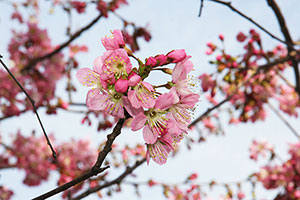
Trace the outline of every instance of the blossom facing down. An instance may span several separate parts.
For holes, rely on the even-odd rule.
[[[172,106],[176,101],[175,96],[171,93],[167,93],[160,95],[156,100],[154,108],[149,109],[148,111],[139,113],[136,117],[135,115],[132,122],[132,130],[135,131],[140,129],[143,128],[143,135],[144,139],[147,144],[154,144],[159,136],[163,135],[167,130],[167,127],[168,119],[166,115],[167,111],[166,110]]]
[[[150,159],[150,157],[157,163],[161,165],[166,163],[168,155],[173,149],[172,143],[173,145],[173,140],[171,136],[168,134],[166,134],[161,137],[157,139],[157,141],[153,144],[147,144],[147,151],[146,156],[147,162],[149,165]]]

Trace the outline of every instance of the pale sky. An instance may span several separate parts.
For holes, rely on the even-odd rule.
[[[142,26],[147,24],[153,39],[148,43],[140,40],[141,50],[135,54],[142,59],[161,53],[166,53],[174,49],[185,49],[195,65],[194,76],[198,77],[201,73],[211,72],[214,66],[208,64],[208,60],[212,58],[205,55],[207,42],[218,42],[218,36],[221,32],[225,37],[226,48],[234,53],[239,52],[243,47],[236,42],[236,34],[240,31],[247,33],[250,28],[257,28],[250,23],[225,7],[212,2],[205,2],[201,18],[198,18],[200,1],[148,0],[129,0],[129,5],[118,10],[119,14],[130,21]],[[152,178],[159,181],[170,182],[182,182],[189,175],[194,172],[198,173],[200,182],[207,182],[212,180],[221,181],[234,181],[244,179],[250,174],[258,170],[260,165],[249,160],[249,145],[254,138],[267,140],[275,146],[275,150],[284,158],[286,158],[287,143],[295,143],[297,140],[287,127],[269,110],[269,116],[265,122],[261,122],[228,126],[224,124],[226,136],[209,136],[207,142],[194,145],[192,151],[187,151],[183,141],[181,145],[181,152],[174,158],[170,158],[166,165],[160,166],[152,161],[149,166],[143,165],[134,172],[138,175],[138,181],[146,181]],[[58,140],[67,141],[71,138],[89,138],[93,141],[95,146],[104,140],[107,132],[97,133],[95,127],[80,126],[82,115],[71,114],[61,111],[55,116],[47,116],[41,108],[40,113],[48,133],[53,132]],[[74,44],[86,44],[89,49],[89,53],[79,55],[80,67],[87,67],[92,66],[93,60],[104,52],[104,48],[100,45],[100,38],[110,34],[110,30],[121,29],[123,24],[114,15],[100,22],[76,40]],[[17,170],[0,171],[0,185],[5,185],[9,188],[13,188],[15,192],[14,199],[30,199],[55,187],[59,176],[53,172],[49,182],[45,183],[38,187],[27,187],[22,184],[24,173]],[[243,0],[234,0],[232,4],[279,37],[283,38],[274,15],[268,7],[266,1],[258,0],[247,1]],[[67,21],[65,15],[57,8],[54,14],[50,16],[43,6],[41,13],[40,21],[43,27],[47,27],[53,43],[58,44],[66,40],[65,30],[56,27],[64,27]],[[0,124],[0,132],[6,136],[20,129],[24,133],[28,134],[34,129],[41,135],[40,128],[33,114],[28,113],[17,118],[6,120]],[[277,0],[286,18],[288,27],[294,40],[300,39],[300,5],[299,0]],[[11,36],[10,29],[19,25],[15,22],[11,23],[10,19],[11,8],[5,4],[0,4],[0,32],[1,36],[0,51],[8,64],[8,58],[7,45]],[[143,142],[141,132],[132,132],[125,128],[116,141],[119,145],[130,143]],[[142,187],[142,200],[164,199],[161,188],[152,188]],[[88,23],[97,13],[94,9],[90,9],[87,16],[76,17],[73,21],[73,28],[77,29]],[[134,194],[132,187],[127,188],[120,194],[105,199],[141,199]],[[75,80],[79,94],[73,96],[76,102],[84,102],[87,90]],[[271,49],[277,42],[257,29],[261,35],[265,49]],[[195,116],[198,116],[209,107],[202,94]],[[275,193],[265,192],[261,188],[257,190],[258,198],[271,199]],[[205,192],[216,198],[220,193],[225,194],[223,189],[211,191],[205,188]],[[299,133],[300,127],[295,119],[284,115]],[[58,94],[64,91],[65,81],[60,82]],[[249,187],[245,187],[246,194],[250,200]],[[149,80],[156,82],[160,81],[160,76]],[[61,199],[61,195],[56,195],[53,200]],[[85,199],[96,199],[94,195]],[[290,80],[294,83],[293,76],[289,76]],[[188,134],[197,135],[196,131]]]

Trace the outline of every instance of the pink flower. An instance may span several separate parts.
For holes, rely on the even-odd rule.
[[[147,151],[146,155],[148,165],[149,164],[150,160],[150,157],[157,163],[160,165],[165,164],[167,160],[168,154],[173,150],[173,146],[172,145],[173,141],[172,137],[168,134],[166,134],[158,138],[154,144],[147,144]]]
[[[170,108],[174,103],[175,99],[174,95],[171,93],[166,93],[161,95],[156,99],[156,100],[154,108],[150,108],[148,111],[139,113],[138,115],[134,116],[131,127],[133,131],[139,130],[139,129],[143,128],[143,135],[144,139],[147,144],[154,144],[159,136],[164,134],[167,130],[167,127],[168,119],[165,114],[166,114],[166,110]]]
[[[102,87],[99,73],[93,70],[91,70],[88,68],[82,68],[77,71],[76,76],[81,83],[82,84],[88,87],[92,87],[87,94],[87,102],[88,102],[90,98],[96,95],[98,95],[103,88]]]
[[[141,107],[148,108],[153,108],[154,104],[155,106],[154,91],[152,85],[146,82],[141,82],[134,86],[133,89],[128,91],[128,96],[129,100],[133,106],[133,107],[137,108]],[[139,78],[135,76],[135,80]]]
[[[187,56],[183,61],[177,63],[174,68],[172,75],[172,81],[176,90],[179,95],[187,95],[193,92],[190,91],[189,81],[187,78],[187,74],[192,71],[193,67],[193,66],[192,62],[188,60],[190,57],[191,56]]]
[[[106,50],[115,50],[121,48],[125,46],[125,44],[122,33],[120,30],[114,30],[112,33],[113,35],[109,37],[105,37],[101,39],[102,43]]]
[[[181,50],[174,50],[168,53],[167,56],[167,57],[173,61],[170,62],[175,63],[180,62],[184,60],[186,57],[187,56],[185,50],[183,49],[179,49]]]
[[[82,13],[85,12],[86,4],[85,2],[75,1],[71,1],[71,6],[75,8],[76,9],[78,13]]]
[[[180,62],[178,62],[175,66],[173,71],[172,78],[173,82],[176,83],[180,80],[183,80],[187,78],[187,74],[192,71],[193,67],[193,63],[189,60],[187,59],[191,58],[191,56],[187,56],[185,59]]]
[[[113,91],[107,91],[107,93],[101,94],[99,94],[91,98],[87,103],[88,108],[92,110],[99,110],[104,111],[113,116],[120,118],[124,118],[124,102],[126,101],[123,101],[124,95],[120,93]]]
[[[172,115],[168,118],[171,118],[175,120],[176,122],[183,130],[186,129],[191,122],[191,114],[192,110],[199,99],[199,95],[194,93],[190,93],[190,94],[184,96],[180,96],[177,103],[175,103],[170,107],[168,115]],[[175,89],[174,86],[171,90],[171,93],[172,91],[174,95],[176,95],[176,91],[173,89]]]
[[[201,81],[201,85],[204,92],[209,91],[207,90],[212,89],[216,87],[216,82],[217,81],[213,80],[212,76],[205,73],[201,75],[200,74],[199,78]]]
[[[131,70],[132,64],[131,66],[130,60],[128,56],[126,51],[123,49],[117,49],[113,51],[112,50],[106,51],[102,57],[102,61],[103,63],[102,68],[101,79],[105,80],[109,80],[118,79],[122,76],[123,76],[127,77]]]

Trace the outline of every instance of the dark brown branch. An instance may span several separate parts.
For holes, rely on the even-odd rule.
[[[26,71],[32,68],[39,62],[52,57],[53,56],[58,53],[66,47],[74,40],[77,38],[84,32],[90,28],[95,24],[96,24],[99,19],[104,15],[100,14],[97,17],[88,24],[79,30],[75,33],[65,42],[60,45],[59,46],[59,47],[51,52],[46,54],[46,55],[36,58],[29,62],[22,70],[22,72]]]
[[[204,0],[200,0],[200,7],[198,17],[201,17],[202,12],[204,5]]]
[[[74,200],[78,200],[83,198],[91,194],[101,190],[102,189],[106,188],[115,184],[120,184],[126,176],[130,175],[136,168],[143,164],[146,160],[145,158],[139,161],[136,161],[135,165],[131,166],[132,167],[127,167],[126,169],[120,176],[113,180],[109,182],[105,183],[102,185],[97,186],[92,188],[90,188],[81,194],[71,199]]]
[[[267,0],[268,4],[272,9],[275,15],[280,26],[281,31],[284,36],[287,45],[288,51],[288,53],[291,54],[294,50],[293,45],[294,43],[291,36],[286,24],[284,17],[280,9],[275,0]],[[300,96],[300,79],[299,74],[298,61],[294,58],[290,61],[292,61],[292,65],[294,70],[295,79],[296,83],[296,87],[295,88],[299,96]]]
[[[267,34],[271,37],[282,43],[287,44],[287,41],[285,41],[279,38],[266,29],[256,22],[251,18],[241,12],[231,5],[231,2],[224,1],[220,0],[208,0],[210,1],[224,5],[231,9],[231,10],[235,12],[252,23]]]
[[[55,160],[57,156],[55,151],[51,143],[49,138],[48,137],[45,129],[37,111],[34,100],[33,100],[23,87],[14,76],[10,71],[6,65],[2,60],[2,56],[0,54],[0,62],[5,69],[14,81],[15,81],[18,86],[23,92],[26,96],[30,102],[33,108],[33,110],[35,114],[42,129],[43,133],[52,152],[52,155]]]
[[[96,162],[91,169],[82,175],[65,184],[58,187],[52,190],[33,199],[34,200],[43,200],[50,197],[55,195],[70,188],[71,187],[85,180],[102,172],[108,168],[110,167],[108,166],[103,168],[99,168],[102,166],[103,162],[107,155],[111,150],[112,149],[112,145],[116,137],[121,133],[121,129],[125,121],[128,117],[128,113],[126,117],[126,118],[119,119],[119,120],[115,126],[111,134],[107,135],[107,140],[105,145],[102,151],[98,153],[98,157]]]
[[[285,57],[263,65],[259,66],[255,74],[254,74],[250,77],[244,82],[238,86],[233,94],[235,94],[238,90],[241,87],[246,83],[252,78],[259,73],[262,73],[267,71],[272,67],[275,65],[283,63],[295,58],[296,55],[289,55]],[[208,109],[191,123],[188,127],[190,128],[197,124],[199,122],[211,112],[219,107],[228,101],[234,96],[232,94],[225,99],[216,105]]]

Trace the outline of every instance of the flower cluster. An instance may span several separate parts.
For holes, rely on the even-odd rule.
[[[259,172],[254,175],[260,183],[261,182],[266,189],[282,188],[284,191],[277,195],[276,199],[281,199],[279,200],[288,199],[300,199],[300,189],[299,191],[300,183],[300,175],[299,177],[300,169],[300,142],[295,144],[291,144],[289,149],[290,159],[278,165],[273,165],[269,164],[261,168]],[[278,155],[274,155],[275,158]]]
[[[40,29],[36,23],[27,23],[28,29],[26,32],[19,32],[13,31],[13,37],[9,44],[8,48],[13,65],[11,71],[35,102],[37,107],[50,105],[50,101],[55,97],[55,93],[57,81],[63,77],[64,75],[65,64],[63,54],[59,53],[53,56],[52,57],[36,64],[33,69],[23,71],[24,67],[28,65],[33,60],[50,52],[56,47],[52,45],[46,30]],[[1,70],[0,71],[0,75],[1,83],[0,90],[1,110],[4,116],[9,115],[16,115],[20,113],[20,108],[26,108],[23,110],[31,110],[32,106],[28,101],[26,97],[21,95],[22,91],[18,88],[7,73]]]
[[[208,49],[207,54],[210,55],[216,53],[216,58],[210,63],[216,65],[216,72],[213,74],[202,74],[199,77],[203,91],[207,93],[207,98],[214,105],[218,103],[216,94],[221,93],[230,98],[232,106],[229,112],[231,116],[230,123],[245,122],[254,122],[258,120],[265,120],[266,114],[265,105],[272,99],[276,100],[279,104],[279,109],[292,116],[297,116],[297,110],[300,106],[299,98],[295,90],[288,81],[282,75],[291,63],[285,62],[270,67],[263,70],[258,67],[262,63],[269,63],[287,56],[287,50],[278,44],[273,50],[265,51],[263,48],[259,33],[251,28],[248,35],[241,32],[237,35],[238,42],[244,45],[244,51],[241,55],[233,56],[226,52],[224,38],[223,34],[219,36],[223,47],[220,47],[212,43],[207,43]]]
[[[143,135],[147,148],[147,159],[149,163],[150,157],[159,164],[165,164],[168,154],[174,149],[174,145],[180,141],[184,133],[187,133],[187,127],[191,120],[191,112],[198,100],[199,96],[191,91],[188,74],[193,68],[193,63],[189,60],[191,56],[186,55],[185,50],[174,50],[165,55],[161,54],[154,57],[149,57],[145,63],[133,55],[131,50],[126,47],[121,31],[114,30],[111,37],[106,37],[102,39],[102,43],[106,50],[103,55],[96,58],[94,62],[93,69],[85,68],[79,69],[76,75],[80,82],[85,86],[92,87],[87,94],[86,103],[89,109],[103,111],[117,118],[125,118],[125,110],[130,114],[133,119],[131,124],[131,128],[134,132],[143,128]],[[154,86],[145,80],[153,70],[160,70],[172,74],[172,80],[160,86],[170,90],[164,94],[157,91],[158,86]],[[174,69],[164,68],[158,68],[171,63],[175,63]],[[135,58],[138,63],[138,68],[133,66],[129,57]]]

